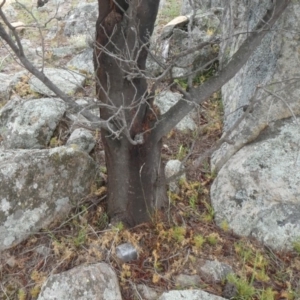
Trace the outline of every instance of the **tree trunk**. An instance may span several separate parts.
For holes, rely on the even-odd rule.
[[[140,223],[151,220],[156,209],[161,209],[166,199],[166,191],[163,178],[163,169],[161,165],[161,143],[148,140],[141,145],[131,145],[126,138],[119,140],[114,140],[109,137],[102,131],[102,140],[104,144],[106,161],[108,176],[108,213],[114,220],[121,221],[129,226],[133,226]]]
[[[108,213],[114,219],[120,220],[131,226],[150,220],[156,209],[161,207],[166,197],[166,192],[161,164],[161,140],[156,138],[151,132],[151,128],[156,120],[156,116],[152,105],[153,97],[147,90],[147,82],[143,75],[146,63],[148,42],[153,30],[160,0],[133,0],[129,2],[122,0],[113,1],[107,0],[99,0],[99,17],[97,23],[96,43],[94,54],[94,61],[96,73],[96,90],[98,98],[104,106],[100,110],[101,118],[110,121],[113,133],[103,129],[101,135],[104,146],[108,177]],[[137,142],[135,138],[142,134],[142,142]]]

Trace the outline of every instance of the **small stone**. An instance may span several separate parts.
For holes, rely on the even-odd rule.
[[[223,297],[227,299],[231,299],[234,298],[237,294],[238,290],[237,292],[237,287],[232,283],[227,282],[224,287],[222,294],[222,298]]]
[[[158,294],[154,289],[147,286],[143,284],[139,284],[138,286],[137,284],[137,289],[140,294],[141,294],[142,298],[142,299],[147,300],[156,300],[158,298]]]
[[[196,275],[191,275],[181,274],[177,276],[176,275],[175,281],[177,286],[184,287],[196,286],[199,285],[200,280],[200,276]]]
[[[35,250],[37,253],[46,257],[47,256],[51,253],[51,249],[43,245],[39,245],[41,246],[38,246]]]
[[[82,128],[78,128],[76,129],[75,129],[69,138],[67,142],[67,145],[76,145],[80,148],[79,149],[88,153],[93,149],[95,145],[95,141],[93,135],[87,130]]]
[[[216,261],[209,261],[209,260],[205,262],[205,263],[200,269],[205,275],[211,277],[212,280],[217,281],[222,281],[229,273],[233,273],[233,271],[231,267],[230,266],[215,260]]]
[[[116,247],[116,256],[124,262],[127,262],[138,259],[137,258],[137,251],[135,247],[130,243],[125,243]]]

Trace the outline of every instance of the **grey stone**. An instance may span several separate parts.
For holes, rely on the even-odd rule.
[[[136,258],[138,257],[136,248],[130,243],[125,243],[118,245],[116,248],[116,254],[118,258],[124,262],[128,262],[134,260],[138,259]]]
[[[175,27],[182,27],[187,24],[189,20],[187,16],[179,16],[172,20],[168,23],[162,28],[161,37],[163,39],[165,39],[171,36]]]
[[[184,288],[192,286],[196,286],[200,284],[200,276],[198,275],[191,275],[181,274],[175,277],[175,282],[177,286]]]
[[[159,108],[162,114],[166,112],[174,105],[183,97],[181,94],[177,93],[173,93],[169,91],[165,91],[156,96],[155,101],[155,106],[156,104]],[[194,130],[196,129],[196,125],[192,118],[192,114],[190,114],[185,117],[176,125],[176,129],[183,131],[188,130]]]
[[[155,289],[149,287],[143,284],[139,284],[138,286],[137,284],[137,290],[140,295],[140,297],[141,295],[143,300],[157,300],[158,296],[158,294],[155,290]]]
[[[51,275],[43,285],[38,300],[48,300],[52,299],[67,300],[73,299],[84,300],[122,300],[118,280],[116,274],[110,266],[104,263],[99,263],[94,265],[84,266],[80,266],[60,274]]]
[[[10,100],[0,111],[0,134],[3,140],[3,146],[7,149],[38,149],[45,148],[49,142],[58,123],[61,119],[66,110],[66,106],[64,102],[58,98],[40,98],[42,99],[26,100],[18,99]]]
[[[228,265],[215,260],[213,261],[211,261],[207,260],[204,264],[204,265],[200,267],[201,272],[212,279],[214,281],[218,282],[223,280],[226,279],[227,275],[234,272],[233,271],[232,268]]]
[[[292,2],[266,36],[245,65],[222,89],[222,98],[225,112],[224,131],[230,130],[243,113],[243,107],[256,103],[252,110],[239,125],[233,131],[229,137],[231,144],[225,142],[214,154],[211,160],[212,168],[220,171],[211,189],[211,197],[217,224],[226,221],[235,233],[247,236],[253,236],[272,248],[283,250],[291,249],[293,241],[299,237],[300,222],[299,209],[299,163],[298,158],[299,138],[299,121],[294,118],[300,115],[299,99],[300,95],[299,83],[292,78],[299,78],[300,62],[295,49],[299,48],[300,42],[299,35],[290,28],[299,28],[300,3]],[[252,30],[273,2],[270,0],[249,2],[233,1],[230,12],[226,10],[224,15],[223,30],[223,42],[221,46],[221,67],[225,66],[247,36],[235,34],[244,30]]]
[[[57,147],[57,148],[42,150],[34,150],[0,151],[0,158],[0,251],[13,246],[25,239],[31,234],[47,226],[52,222],[59,220],[67,216],[73,204],[74,205],[90,192],[90,187],[96,176],[97,168],[92,158],[85,153],[77,150],[71,147]]]
[[[74,55],[75,51],[76,53],[76,48],[75,48],[71,46],[65,46],[67,47],[52,48],[51,50],[53,54],[53,58],[62,58],[68,56]]]
[[[9,75],[4,74],[0,73],[0,83],[1,81],[0,90],[0,107],[6,103],[9,100],[12,88],[11,85],[11,76]]]
[[[64,34],[67,36],[77,35],[84,34],[94,37],[95,33],[95,26],[98,16],[98,5],[97,1],[92,3],[80,3],[70,14],[66,21],[66,24],[64,30]]]
[[[186,15],[191,13],[194,8],[194,10],[201,9],[207,9],[221,6],[222,2],[222,0],[184,0],[182,1],[181,14]]]
[[[51,248],[47,247],[43,245],[39,245],[35,250],[35,252],[45,257],[49,256],[51,252]]]
[[[81,53],[77,55],[70,60],[67,65],[68,68],[72,67],[77,69],[77,70],[86,72],[92,74],[94,73],[93,56],[93,49],[86,49]]]
[[[64,92],[69,95],[74,94],[83,84],[85,80],[85,76],[73,71],[54,68],[45,68],[44,71],[45,75],[57,86]],[[38,79],[36,77],[32,77],[29,81],[30,88],[34,91],[43,95],[52,96],[56,95]]]
[[[76,145],[80,148],[79,149],[88,153],[90,153],[94,147],[95,145],[95,140],[91,132],[86,129],[82,128],[76,128],[72,133],[67,142],[67,145]]]
[[[4,11],[5,15],[9,22],[15,22],[17,19],[17,13],[15,9],[14,10],[13,6],[7,3],[5,5],[4,3],[3,13]]]
[[[166,163],[165,170],[165,175],[166,179],[167,179],[181,171],[183,167],[181,162],[178,160],[170,160]],[[177,186],[178,178],[176,181],[176,179],[169,183],[169,190],[173,192],[178,192],[178,184]],[[179,174],[179,179],[185,179],[185,173],[184,173],[180,175]]]
[[[289,79],[299,77],[300,63],[297,53],[291,49],[299,48],[300,42],[297,32],[291,32],[289,28],[298,28],[300,24],[299,16],[300,6],[298,2],[292,2],[272,29],[266,36],[245,65],[222,89],[222,98],[224,109],[224,132],[229,130],[243,113],[243,107],[249,105],[254,94],[256,103],[252,113],[250,113],[232,133],[229,138],[233,142],[229,144],[225,142],[219,150],[214,153],[212,160],[212,167],[219,170],[230,157],[245,145],[255,140],[268,125],[273,121],[287,118],[291,116],[300,114],[299,98],[300,94],[300,88],[297,82]],[[271,1],[264,0],[251,2],[251,18],[247,23],[249,9],[244,2],[238,1],[233,2],[232,13],[226,12],[223,31],[224,38],[227,42],[221,44],[221,64],[225,66],[247,36],[239,35],[229,39],[228,32],[241,32],[246,29],[251,30],[264,14],[269,6]],[[256,90],[258,86],[265,86],[273,93],[279,95],[281,99],[261,89]]]
[[[197,76],[201,67],[208,62],[218,57],[218,51],[210,45],[198,50],[196,50],[191,53],[181,56],[178,55],[193,47],[197,46],[201,43],[207,41],[212,38],[212,33],[219,33],[220,22],[221,14],[215,13],[223,10],[221,8],[217,9],[215,8],[208,10],[197,10],[195,14],[186,16],[180,16],[174,19],[164,27],[158,38],[153,38],[152,44],[150,49],[155,59],[150,56],[149,55],[146,64],[148,72],[152,74],[152,76],[157,76],[164,71],[162,65],[166,64],[168,66],[168,60],[172,59],[172,57],[176,57],[174,66],[172,69],[172,77],[181,77],[186,78],[190,73],[193,78]],[[192,25],[190,31],[188,32],[187,20],[191,20]],[[157,63],[158,60],[161,64]]]
[[[225,298],[211,294],[208,293],[201,290],[180,290],[176,291],[174,290],[172,291],[166,292],[161,295],[158,299],[159,300],[180,300],[184,299],[193,300],[225,300]]]
[[[94,114],[99,117],[100,117],[99,103],[97,99],[95,98],[91,98],[87,97],[85,98],[81,98],[76,100],[75,102],[79,105],[86,109],[90,110],[90,112]]]
[[[211,199],[215,212],[215,218],[218,225],[225,220],[233,231],[241,235],[254,237],[270,247],[280,250],[292,248],[292,242],[299,238],[300,226],[300,170],[299,147],[300,135],[299,126],[300,118],[296,121],[292,119],[274,122],[261,136],[259,140],[242,148],[230,158],[220,171],[211,188]]]

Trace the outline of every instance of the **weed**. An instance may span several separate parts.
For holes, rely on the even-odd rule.
[[[200,249],[205,242],[207,240],[201,235],[199,234],[195,236],[193,240],[194,245],[195,243],[196,248]]]
[[[223,220],[220,225],[221,229],[225,231],[226,232],[228,232],[230,228],[228,223],[227,220]]]
[[[106,174],[107,174],[107,168],[104,166],[100,166],[100,172]]]
[[[23,289],[19,289],[18,294],[18,300],[26,300],[26,293]]]
[[[186,155],[187,155],[188,151],[187,147],[186,147],[182,145],[180,145],[177,156],[176,155],[176,159],[181,160],[183,160]]]
[[[213,208],[207,201],[203,200],[201,202],[203,203],[206,209],[206,211],[202,216],[203,220],[206,222],[212,222],[214,218],[215,213]]]
[[[186,232],[186,228],[185,227],[175,226],[177,227],[171,228],[171,232],[172,238],[176,240],[178,242],[182,242],[184,240]]]
[[[51,139],[49,145],[51,148],[54,148],[62,145],[63,143],[59,138],[55,137],[54,137],[52,138]]]
[[[272,288],[268,287],[268,288],[262,291],[260,295],[260,298],[258,299],[265,300],[274,300],[274,295],[275,297],[276,292],[273,291]]]
[[[122,222],[118,222],[113,228],[115,232],[116,231],[118,232],[124,230],[124,224]]]
[[[178,84],[183,90],[186,90],[188,86],[188,83],[186,79],[175,79],[174,82]]]
[[[189,206],[194,210],[196,209],[197,201],[197,195],[192,195],[189,199]]]
[[[236,253],[242,258],[244,262],[249,262],[247,263],[253,262],[254,264],[254,257],[255,255],[251,248],[247,245],[246,245],[242,242],[238,242],[234,244],[234,248]]]
[[[261,270],[254,271],[254,273],[255,279],[256,279],[263,282],[268,282],[270,279],[268,275],[266,274],[265,269],[266,268],[262,268]]]
[[[97,224],[100,229],[105,228],[106,228],[108,224],[109,218],[107,214],[108,213],[103,212],[98,219],[98,220]]]
[[[33,299],[36,299],[38,296],[41,290],[41,286],[39,285],[35,285],[34,287],[30,289],[30,294]]]
[[[216,233],[213,233],[209,234],[206,238],[207,242],[212,246],[214,246],[218,243],[218,239],[219,235]]]
[[[81,228],[83,229],[80,229],[77,235],[73,240],[73,242],[75,246],[75,247],[79,247],[85,243],[86,241],[87,233],[85,228]]]
[[[300,255],[300,238],[298,238],[298,239],[294,241],[292,245],[293,245],[293,249],[297,252],[298,255]]]
[[[236,287],[238,294],[238,298],[235,299],[238,299],[249,300],[255,295],[256,291],[254,287],[251,282],[249,283],[246,279],[240,278],[233,274],[229,274],[227,277],[228,282],[234,284]]]

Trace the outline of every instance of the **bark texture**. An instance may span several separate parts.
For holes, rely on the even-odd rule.
[[[166,195],[161,164],[161,139],[154,139],[150,129],[155,121],[155,113],[152,107],[153,97],[148,91],[147,83],[142,73],[145,69],[149,39],[152,33],[159,5],[159,0],[136,1],[115,1],[99,0],[99,18],[97,22],[96,44],[94,55],[94,61],[97,77],[96,90],[98,98],[105,106],[100,109],[101,118],[106,120],[110,119],[115,132],[121,132],[118,138],[106,130],[102,130],[102,140],[104,145],[108,176],[108,210],[111,217],[124,222],[130,226],[150,220],[156,208],[160,208]],[[138,136],[147,130],[150,132],[142,135],[143,143],[136,142]]]

